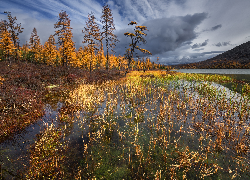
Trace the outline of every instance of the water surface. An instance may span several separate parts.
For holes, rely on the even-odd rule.
[[[211,74],[246,74],[250,75],[250,69],[180,69],[176,70],[171,70],[174,71],[185,73],[194,73]]]

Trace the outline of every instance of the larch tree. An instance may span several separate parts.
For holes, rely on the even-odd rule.
[[[6,28],[5,30],[1,31],[0,42],[0,48],[2,52],[2,57],[3,55],[4,59],[8,59],[9,61],[9,57],[13,54],[14,48],[15,50],[14,44],[12,40],[11,35],[7,30]]]
[[[146,60],[146,66],[147,70],[150,70],[152,68],[152,64],[150,60],[151,59],[147,57]]]
[[[54,28],[60,28],[58,31],[57,29],[55,35],[59,36],[58,37],[59,51],[61,55],[62,59],[61,58],[61,63],[63,66],[67,66],[70,64],[72,65],[76,59],[75,45],[72,39],[73,37],[72,29],[70,26],[70,20],[66,11],[61,11],[59,14],[59,18],[56,24],[54,24]]]
[[[90,51],[91,55],[89,63],[90,63],[89,66],[90,73],[92,69],[95,50],[98,50],[98,45],[99,47],[98,41],[100,41],[100,30],[98,25],[95,20],[97,20],[96,19],[93,13],[89,14],[88,15],[88,20],[86,22],[86,27],[84,27],[84,32],[82,29],[82,31],[84,34],[84,41],[81,43],[87,43]]]
[[[49,65],[56,65],[56,61],[58,53],[57,49],[55,45],[55,40],[53,35],[50,35],[49,39],[44,43],[43,54],[44,57],[43,62]]]
[[[114,54],[114,50],[115,43],[119,41],[117,38],[117,37],[113,32],[115,29],[115,27],[111,10],[108,5],[104,5],[106,6],[103,6],[103,10],[102,11],[103,15],[101,17],[101,22],[103,25],[102,29],[104,30],[103,33],[102,33],[106,42],[107,53],[106,56],[106,69],[110,68],[109,67],[109,48]]]
[[[7,24],[6,20],[1,20],[0,23],[0,42],[2,39],[2,35],[5,30],[6,30],[7,26],[6,24]],[[4,55],[3,49],[0,48],[0,52],[1,60],[3,59],[3,55]],[[1,44],[0,46],[1,48]]]
[[[83,48],[81,47],[83,46],[80,46],[76,54],[76,59],[77,57],[78,62],[77,66],[81,68],[84,68],[86,63],[85,62],[85,53]]]
[[[30,58],[30,52],[29,54],[30,51],[28,42],[26,41],[25,45],[24,43],[22,47],[20,47],[21,54],[20,58],[21,56],[21,60],[26,61],[24,60],[29,60]]]
[[[8,20],[7,24],[8,30],[10,34],[15,47],[16,47],[16,59],[17,57],[17,51],[19,48],[19,40],[18,35],[23,32],[21,26],[21,22],[20,24],[16,23],[17,18],[15,17],[17,16],[13,17],[12,18],[11,12],[5,12],[3,13],[7,14]]]
[[[147,27],[145,26],[135,26],[134,33],[130,33],[128,32],[124,33],[124,35],[131,38],[131,44],[129,44],[129,48],[126,50],[126,54],[125,55],[128,60],[128,67],[126,73],[127,73],[130,66],[131,62],[133,58],[133,54],[137,48],[140,52],[151,54],[148,50],[140,48],[140,47],[137,45],[141,43],[141,42],[145,44],[146,42],[145,38],[142,36],[146,36],[147,34],[142,31],[147,31]],[[137,24],[136,22],[132,21],[127,25],[132,25]]]
[[[31,35],[30,39],[29,44],[33,58],[35,62],[39,62],[40,64],[41,56],[42,45],[41,45],[39,36],[37,35],[37,31],[35,27],[34,27],[32,32]]]
[[[7,21],[5,20],[1,20],[0,23],[0,37],[2,33],[2,32],[6,30],[7,30]]]

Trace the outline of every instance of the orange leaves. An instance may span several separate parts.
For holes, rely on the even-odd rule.
[[[84,39],[83,43],[88,43],[89,48],[88,49],[90,52],[90,60],[88,65],[87,66],[89,67],[89,71],[92,71],[92,69],[95,69],[97,64],[96,62],[97,60],[95,57],[95,51],[98,51],[98,48],[100,45],[98,42],[100,42],[101,43],[101,48],[99,49],[102,49],[102,38],[98,24],[96,23],[96,19],[93,13],[92,13],[88,15],[88,19],[86,22],[86,26],[84,31],[82,31],[84,34]]]
[[[132,36],[130,37],[135,36],[135,34],[126,32],[126,33],[123,34],[126,36]]]
[[[53,36],[51,34],[49,38],[46,42],[45,41],[44,47],[42,51],[43,55],[43,59],[44,63],[51,65],[55,65],[56,64],[56,60],[58,53],[58,52],[55,45],[55,40]]]
[[[30,44],[31,52],[33,53],[33,57],[36,62],[39,62],[41,59],[42,45],[40,43],[40,39],[38,35],[37,36],[37,31],[35,27],[34,27],[32,32],[31,35],[30,40]]]
[[[136,29],[140,29],[140,31],[148,30],[147,29],[147,27],[145,26],[135,26]]]
[[[73,41],[72,38],[73,36],[70,25],[70,20],[66,12],[67,11],[61,11],[59,14],[59,18],[58,22],[53,26],[56,28],[60,28],[61,26],[61,29],[57,30],[55,35],[58,35],[58,41],[60,45],[59,50],[61,57],[61,64],[64,65],[68,66],[70,64],[74,64],[74,63],[76,60],[75,46]]]
[[[145,49],[140,48],[140,51],[144,53],[148,53],[148,54],[152,55],[152,53]]]
[[[15,49],[13,41],[12,41],[10,33],[6,30],[3,30],[5,31],[2,31],[0,39],[0,49],[4,50],[3,51],[3,54],[6,60],[8,58],[12,55],[13,50]]]
[[[5,79],[4,78],[0,76],[0,85],[4,83],[2,83]]]
[[[134,21],[132,21],[127,25],[133,25],[138,23]]]
[[[84,39],[83,43],[87,43],[96,48],[98,46],[97,42],[100,38],[100,34],[99,32],[100,30],[98,24],[96,23],[96,19],[94,15],[92,14],[88,14],[88,20],[86,22],[86,26],[84,31],[82,31],[84,34]]]
[[[148,35],[142,31],[148,30],[147,29],[146,26],[135,26],[135,30],[134,28],[135,33],[130,33],[128,32],[124,33],[125,36],[130,37],[132,42],[129,45],[130,48],[127,49],[125,55],[128,60],[128,67],[129,69],[133,56],[133,54],[135,50],[136,49],[144,53],[152,54],[149,51],[141,48],[136,44],[139,44],[141,42],[146,43],[146,41],[143,36],[144,36]],[[136,22],[132,21],[127,25],[132,25],[137,24]]]
[[[6,30],[10,29],[9,30],[9,32],[11,35],[12,40],[14,44],[14,46],[17,46],[17,41],[19,40],[18,35],[23,32],[22,29],[24,28],[21,28],[21,24],[17,24],[15,21],[18,19],[16,17],[12,17],[11,14],[11,12],[4,12],[6,15],[7,13],[7,15],[9,22],[6,22]]]
[[[59,18],[57,23],[55,24],[54,25],[55,28],[60,28],[61,26],[65,27],[63,26],[68,27],[70,27],[70,20],[67,13],[65,12],[67,11],[61,11],[59,14]]]

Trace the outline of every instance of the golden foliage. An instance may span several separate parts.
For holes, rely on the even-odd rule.
[[[35,62],[40,62],[42,57],[41,55],[42,51],[42,45],[41,45],[39,36],[37,35],[37,31],[35,27],[34,27],[33,31],[32,31],[29,44],[30,46],[31,51],[33,55],[33,58]]]
[[[68,66],[69,65],[73,65],[77,64],[76,61],[76,56],[75,47],[74,43],[72,39],[73,38],[72,29],[70,26],[70,20],[66,11],[61,11],[59,14],[59,19],[57,23],[55,24],[54,25],[55,28],[62,28],[58,30],[57,29],[55,35],[58,35],[58,41],[60,45],[59,50],[61,58],[61,64],[64,65]]]
[[[15,49],[13,41],[12,41],[10,33],[5,29],[6,30],[2,31],[1,35],[0,44],[0,49],[2,49],[2,56],[6,59],[10,57],[13,53],[14,49]]]
[[[49,65],[54,65],[56,64],[56,60],[59,52],[57,50],[55,44],[55,40],[53,36],[51,34],[49,38],[47,41],[46,41],[44,45],[42,51],[44,64],[45,63]]]

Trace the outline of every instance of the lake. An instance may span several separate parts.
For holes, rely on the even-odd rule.
[[[191,73],[208,74],[215,74],[228,76],[237,80],[242,80],[248,83],[250,83],[250,69],[180,69],[176,70],[170,70],[173,71],[185,73]]]
[[[185,73],[193,73],[210,74],[225,74],[223,75],[232,74],[246,74],[250,75],[250,69],[180,69],[176,70],[171,70],[174,71]]]

